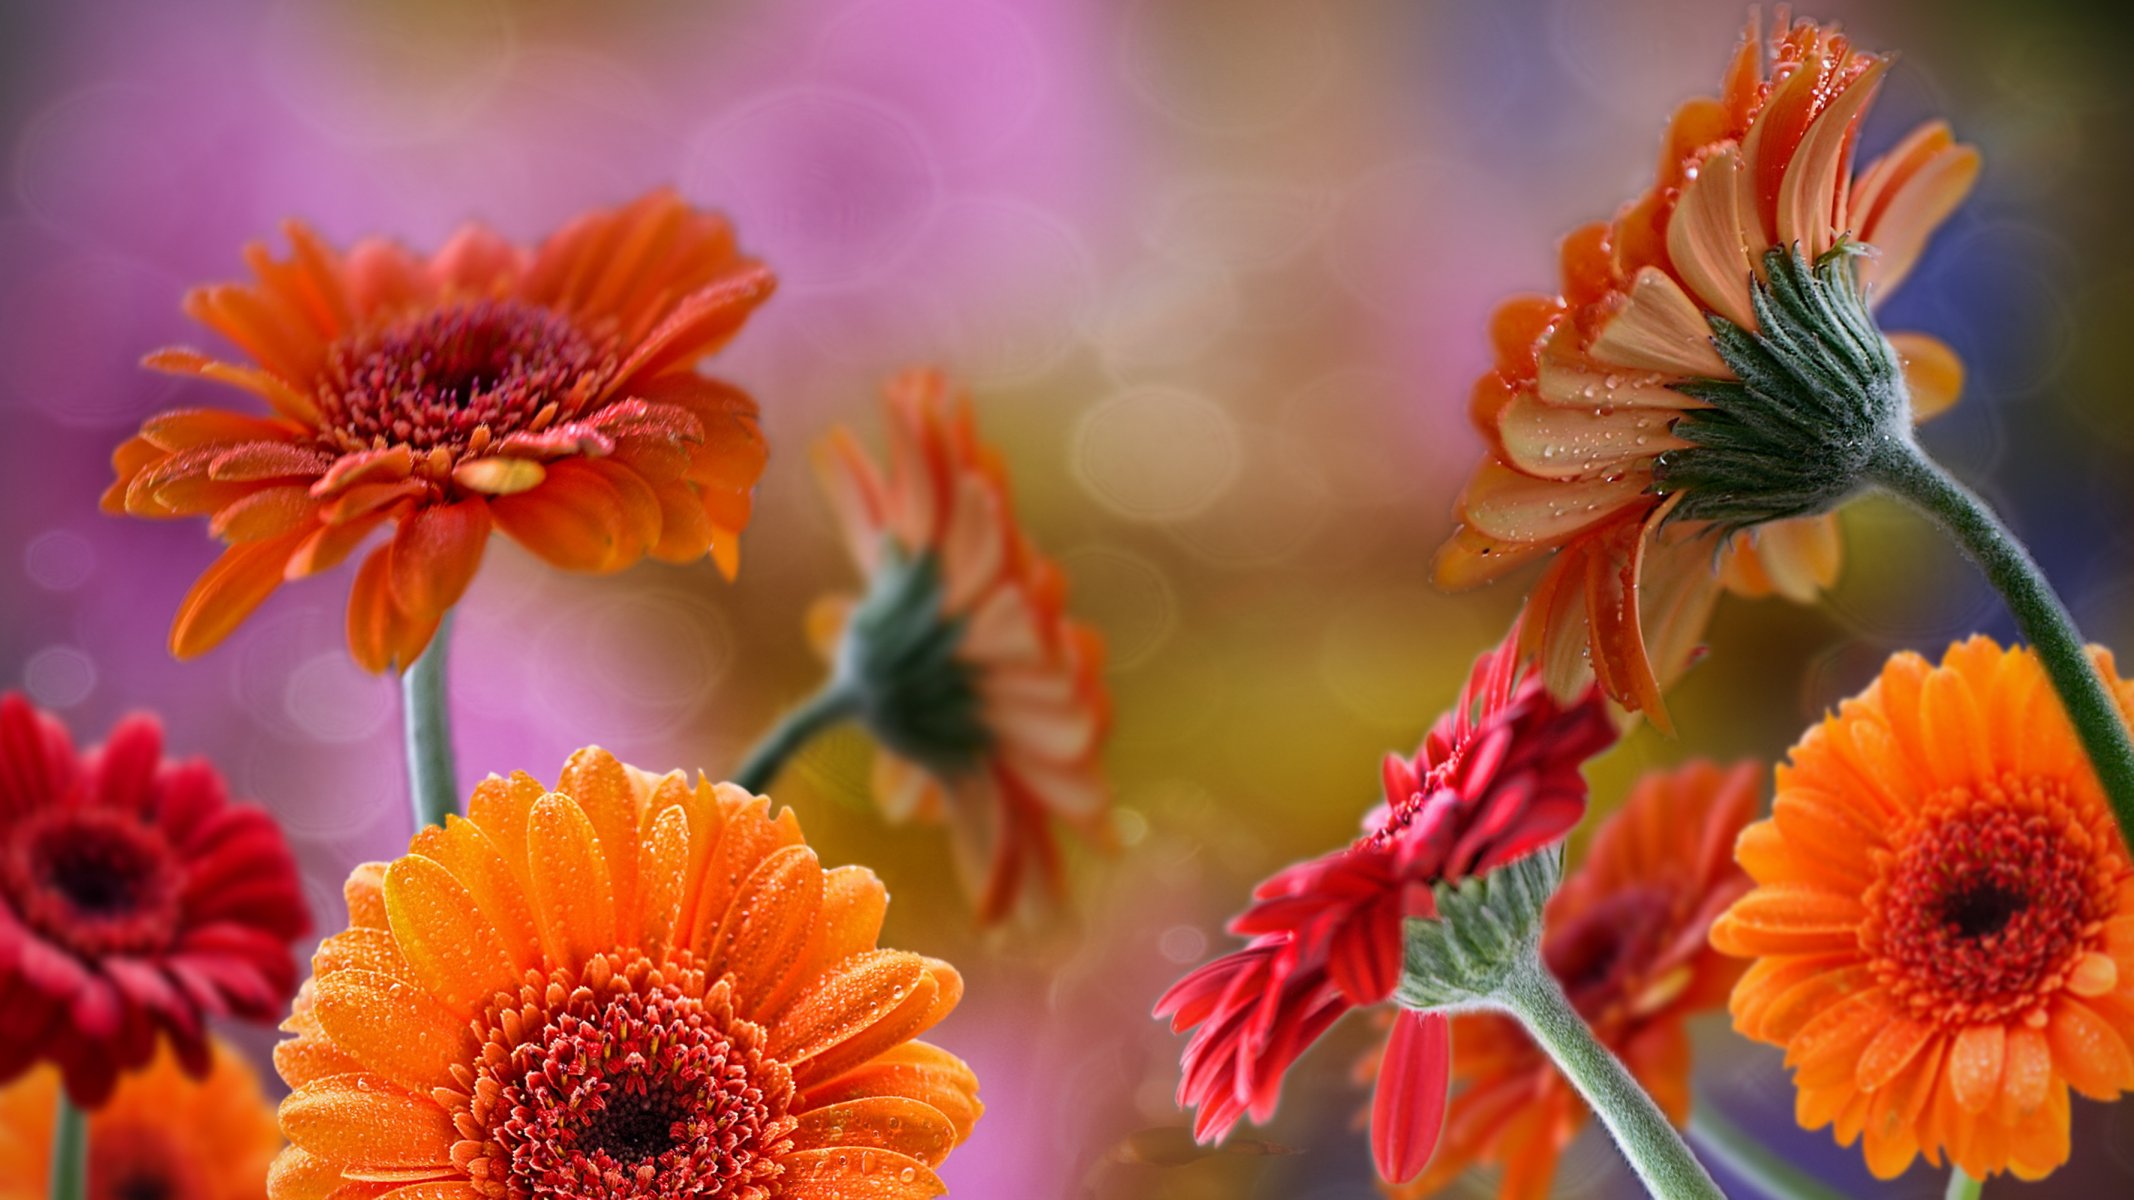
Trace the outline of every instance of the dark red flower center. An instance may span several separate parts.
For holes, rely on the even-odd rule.
[[[489,1127],[480,1151],[512,1197],[599,1198],[641,1197],[766,1200],[797,1122],[787,1114],[793,1091],[788,1070],[763,1052],[764,1030],[736,1016],[724,983],[703,992],[700,975],[684,970],[674,982],[641,961],[626,972],[605,960],[574,986],[559,978],[498,1015],[482,1060],[477,1096],[494,1087],[494,1100],[476,1102],[474,1116]]]
[[[146,951],[167,946],[178,924],[181,874],[162,835],[127,812],[107,808],[68,804],[39,811],[20,824],[0,868],[0,882],[26,922],[47,938],[85,957]]]
[[[455,453],[522,431],[535,431],[581,412],[613,372],[615,365],[605,346],[559,312],[516,301],[491,299],[454,304],[409,317],[386,327],[346,338],[332,347],[317,399],[328,432],[344,450],[406,444],[421,454],[440,447]]]
[[[2056,990],[2096,937],[2101,914],[2108,913],[2116,874],[2106,839],[2116,835],[2079,818],[2058,781],[2007,779],[1976,792],[1961,787],[1932,799],[1881,862],[1880,877],[1866,895],[1870,916],[1861,937],[1884,985],[1919,1014],[1956,1022],[2003,1019],[2026,1011]]]
[[[163,1129],[131,1122],[120,1126],[100,1125],[93,1145],[87,1192],[91,1200],[204,1200],[211,1193],[193,1158]]]
[[[1545,962],[1579,1012],[1590,1021],[1600,1021],[1620,1002],[1633,999],[1640,978],[1655,968],[1667,934],[1673,902],[1672,890],[1658,884],[1616,890],[1547,927],[1542,949]]]

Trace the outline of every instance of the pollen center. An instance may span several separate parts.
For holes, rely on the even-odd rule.
[[[346,450],[405,444],[421,454],[441,447],[456,454],[518,432],[537,432],[555,420],[577,416],[614,372],[614,361],[603,346],[558,312],[511,300],[483,300],[446,306],[343,339],[332,347],[317,400],[330,436]]]
[[[1880,876],[1866,896],[1871,915],[1861,935],[1883,985],[1919,1015],[1953,1023],[2000,1020],[2024,1014],[2060,988],[2075,965],[2098,938],[2101,915],[2109,912],[2115,870],[2101,831],[2080,817],[2059,781],[2005,779],[1982,789],[1956,788],[1932,798],[1880,863]]]
[[[128,814],[110,809],[75,806],[49,809],[32,816],[20,826],[0,865],[0,886],[14,902],[25,920],[48,938],[85,956],[144,951],[168,945],[178,918],[178,875],[160,835]]]
[[[562,973],[497,1013],[477,1073],[472,1114],[487,1136],[465,1153],[488,1159],[487,1175],[511,1198],[701,1197],[705,1200],[765,1200],[781,1170],[778,1160],[790,1146],[792,1086],[788,1069],[763,1052],[764,1030],[736,1016],[726,983],[705,989],[701,973],[684,968],[661,971],[642,959],[628,966],[603,957],[577,978]]]

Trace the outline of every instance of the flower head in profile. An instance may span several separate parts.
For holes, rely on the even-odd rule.
[[[86,1196],[95,1200],[255,1200],[263,1194],[271,1162],[283,1145],[273,1106],[262,1091],[259,1077],[236,1050],[218,1041],[209,1042],[206,1072],[195,1079],[169,1050],[160,1051],[146,1068],[122,1079],[108,1102],[89,1115],[89,1154]],[[0,1093],[0,1200],[42,1200],[48,1194],[52,1135],[61,1091],[58,1074],[41,1067]]]
[[[523,773],[479,785],[463,818],[421,831],[400,860],[358,868],[346,884],[351,927],[321,944],[275,1060],[292,1090],[280,1113],[291,1147],[277,1160],[267,1193],[274,1200],[321,1200],[383,1181],[408,1187],[407,1197],[516,1200],[694,1196],[712,1200],[827,1200],[835,1195],[917,1200],[943,1193],[933,1169],[967,1136],[980,1111],[974,1077],[960,1060],[914,1038],[947,1015],[961,997],[961,978],[947,963],[876,946],[888,895],[865,867],[822,868],[791,814],[735,787],[646,774],[592,748],[571,757],[554,792]]]
[[[946,820],[952,830],[959,866],[985,920],[1004,916],[1029,882],[1059,890],[1062,868],[1052,822],[1065,821],[1101,843],[1108,839],[1108,793],[1098,756],[1110,719],[1100,636],[1065,613],[1065,576],[1030,541],[1015,519],[1005,467],[997,451],[980,440],[969,404],[939,372],[921,370],[895,377],[886,389],[890,450],[886,467],[877,467],[847,430],[836,429],[820,450],[818,465],[848,545],[868,582],[865,597],[827,600],[810,616],[816,641],[833,656],[840,685],[851,688],[858,714],[878,743],[872,791],[890,819]]]
[[[1300,1054],[1348,1011],[1386,1001],[1402,977],[1405,920],[1436,915],[1432,886],[1485,874],[1561,840],[1585,813],[1584,760],[1613,743],[1616,732],[1596,692],[1565,707],[1534,676],[1517,668],[1516,633],[1478,661],[1455,709],[1440,719],[1415,757],[1389,756],[1384,764],[1385,803],[1367,817],[1365,834],[1349,847],[1281,871],[1255,889],[1254,901],[1229,927],[1249,944],[1197,969],[1171,988],[1156,1006],[1177,1031],[1194,1030],[1183,1055],[1179,1103],[1198,1108],[1194,1133],[1203,1140],[1220,1139],[1245,1115],[1263,1123],[1274,1114],[1284,1073]],[[1403,1009],[1387,1044],[1373,1108],[1373,1147],[1379,1171],[1389,1181],[1412,1179],[1429,1162],[1442,1123],[1450,1063],[1445,1016]]]
[[[2069,1157],[2070,1089],[2104,1100],[2134,1088],[2134,869],[2085,754],[2034,653],[1975,638],[1952,647],[1938,666],[1908,652],[1892,658],[1869,688],[1805,734],[1779,769],[1773,816],[1746,829],[1736,853],[1757,885],[1713,926],[1714,946],[1754,961],[1731,997],[1735,1026],[1743,1035],[1786,1048],[1803,1128],[1831,1127],[1841,1144],[1863,1141],[1866,1163],[1878,1177],[1893,1178],[1920,1156],[1937,1166],[1947,1159],[1976,1179],[2004,1171],[2041,1179]],[[2105,651],[2092,654],[2124,711],[2134,698]]]
[[[349,645],[367,670],[409,667],[474,576],[493,528],[568,571],[614,572],[648,556],[679,563],[710,554],[730,577],[766,451],[750,397],[693,369],[726,342],[773,287],[768,270],[738,254],[728,224],[660,191],[624,207],[585,215],[530,250],[481,226],[466,228],[428,259],[376,237],[341,253],[293,222],[287,259],[256,245],[246,252],[253,280],[195,288],[184,300],[187,313],[235,345],[247,361],[225,362],[182,348],[151,354],[149,367],[237,386],[265,402],[267,414],[193,408],[156,415],[113,455],[117,479],[103,498],[107,510],[156,517],[204,516],[227,548],[183,600],[169,637],[174,654],[189,658],[218,644],[281,583],[330,569],[382,531],[390,535],[364,555],[348,602]]]
[[[1693,100],[1677,111],[1663,147],[1656,186],[1612,219],[1577,230],[1563,243],[1561,291],[1508,301],[1492,321],[1497,366],[1477,383],[1471,410],[1488,452],[1459,502],[1460,527],[1439,553],[1435,572],[1442,587],[1473,587],[1539,558],[1551,561],[1526,603],[1526,648],[1561,695],[1571,695],[1590,675],[1618,702],[1668,727],[1661,688],[1688,663],[1720,589],[1808,600],[1835,579],[1841,548],[1830,509],[1862,484],[1866,453],[1955,401],[1963,370],[1953,351],[1923,334],[1882,335],[1869,312],[1910,272],[1930,234],[1964,197],[1979,167],[1976,153],[1930,122],[1856,175],[1851,167],[1860,123],[1889,63],[1826,26],[1781,23],[1765,49],[1752,27],[1717,97]]]
[[[1568,875],[1546,907],[1541,949],[1543,960],[1600,1042],[1616,1054],[1677,1125],[1689,1117],[1690,1046],[1685,1020],[1723,1003],[1742,966],[1713,951],[1706,938],[1713,919],[1751,886],[1731,856],[1736,835],[1756,814],[1760,768],[1751,762],[1726,770],[1708,763],[1696,763],[1640,779],[1621,808],[1600,826],[1578,868]],[[1492,1162],[1502,1167],[1498,1193],[1502,1200],[1540,1200],[1548,1194],[1558,1159],[1588,1118],[1590,1108],[1514,1018],[1491,1012],[1472,1012],[1452,1018],[1454,1092],[1438,1153],[1419,1181],[1393,1190],[1400,1197],[1430,1196],[1471,1166]]]
[[[120,1075],[146,1065],[166,1037],[183,1067],[199,1076],[211,1066],[206,1022],[215,1016],[267,1021],[278,1015],[298,980],[291,944],[308,932],[309,921],[297,869],[278,826],[260,808],[230,803],[221,778],[204,761],[165,762],[161,728],[151,717],[133,716],[116,727],[99,750],[80,752],[57,721],[13,693],[0,698],[0,1084],[17,1077],[41,1061],[55,1065],[73,1102],[93,1108],[109,1097]]]

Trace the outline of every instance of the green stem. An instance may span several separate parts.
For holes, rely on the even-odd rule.
[[[861,706],[860,690],[834,677],[822,689],[790,711],[750,751],[729,780],[753,793],[764,793],[788,760],[819,733],[857,714]]]
[[[82,1200],[87,1194],[88,1156],[87,1113],[75,1104],[62,1086],[58,1094],[53,1136],[49,1194],[51,1200]]]
[[[1770,1200],[1844,1200],[1844,1196],[1800,1170],[1735,1123],[1706,1098],[1699,1097],[1689,1128],[1689,1139],[1705,1157]]]
[[[1953,1167],[1945,1195],[1946,1200],[1979,1200],[1982,1188],[1982,1181],[1971,1177],[1959,1167]]]
[[[2027,550],[1985,502],[1932,460],[1907,436],[1888,437],[1867,471],[1872,481],[1937,521],[1978,565],[2011,609],[2021,635],[2034,646],[2095,770],[2125,840],[2134,847],[2134,745],[2120,711],[2094,666],[2071,615]]]
[[[1596,1039],[1533,948],[1521,953],[1492,998],[1517,1017],[1604,1122],[1650,1195],[1661,1200],[1726,1200],[1722,1192],[1659,1107],[1615,1056]]]
[[[443,825],[447,816],[458,811],[457,782],[446,681],[449,643],[454,616],[448,609],[427,649],[402,676],[406,753],[415,831],[431,825]]]

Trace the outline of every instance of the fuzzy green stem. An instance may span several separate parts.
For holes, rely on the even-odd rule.
[[[1953,1168],[1945,1194],[1946,1200],[1979,1200],[1982,1189],[1982,1181],[1971,1177],[1959,1167]]]
[[[1800,1170],[1735,1123],[1706,1098],[1699,1097],[1689,1128],[1689,1139],[1705,1159],[1725,1168],[1727,1172],[1771,1200],[1845,1200],[1841,1194]]]
[[[2093,766],[2126,842],[2134,847],[2134,745],[2120,711],[2091,660],[2072,617],[2031,555],[1986,503],[1925,454],[1909,436],[1889,436],[1870,464],[1869,479],[1935,520],[1979,566],[2011,610],[2022,637],[2035,648]]]
[[[59,1091],[53,1134],[49,1195],[52,1200],[84,1200],[87,1194],[88,1158],[87,1114],[75,1104],[62,1087]]]
[[[431,825],[443,825],[447,816],[458,812],[457,781],[446,682],[449,643],[454,614],[446,612],[430,644],[402,676],[406,755],[415,831]]]
[[[1603,1121],[1651,1196],[1660,1200],[1726,1200],[1722,1192],[1665,1115],[1618,1059],[1595,1037],[1531,946],[1513,965],[1491,998],[1518,1018]]]
[[[769,787],[785,764],[816,735],[857,714],[863,705],[859,689],[840,678],[833,678],[819,691],[788,712],[751,750],[730,780],[753,793],[761,793]]]

